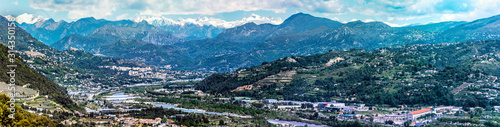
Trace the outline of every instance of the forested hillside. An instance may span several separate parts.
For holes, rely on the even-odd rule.
[[[488,99],[467,93],[473,91],[478,91],[483,88],[497,88],[496,83],[497,76],[500,76],[496,71],[499,66],[500,57],[499,53],[500,41],[476,41],[470,42],[448,44],[420,45],[392,48],[384,48],[371,51],[356,49],[345,51],[331,51],[327,53],[308,56],[298,56],[286,57],[269,63],[265,62],[261,65],[238,69],[235,73],[215,74],[197,84],[196,88],[210,93],[261,98],[273,98],[289,100],[316,101],[340,101],[359,102],[371,104],[387,104],[393,106],[404,104],[411,105],[461,105],[486,107]],[[500,104],[500,98],[495,98],[488,104],[493,105]],[[472,84],[476,89],[472,87],[463,89],[457,89],[465,84]]]
[[[5,82],[10,81],[10,76],[5,72],[9,72],[11,68],[7,67],[7,65],[18,65],[15,68],[15,81],[16,85],[21,85],[19,86],[28,85],[30,89],[38,90],[40,95],[48,95],[50,99],[68,108],[77,108],[76,104],[68,97],[66,90],[60,87],[56,84],[47,78],[31,68],[26,65],[24,61],[20,57],[16,55],[15,62],[13,63],[9,62],[8,53],[8,48],[2,45],[0,47],[0,71],[5,73],[0,74],[0,81]]]
[[[19,106],[15,106],[15,116],[14,114],[15,119],[12,119],[7,116],[11,114],[11,112],[6,108],[10,108],[10,103],[6,102],[10,100],[10,99],[11,98],[4,94],[0,94],[0,126],[5,127],[28,127],[37,126],[50,127],[63,126],[55,121],[51,120],[44,116],[39,116],[35,114],[28,112],[24,110]]]

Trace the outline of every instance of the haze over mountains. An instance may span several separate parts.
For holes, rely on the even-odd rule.
[[[500,33],[498,29],[500,22],[499,15],[470,22],[447,22],[401,27],[395,28],[381,22],[370,22],[352,21],[344,24],[330,19],[315,17],[308,14],[298,13],[293,15],[278,25],[249,23],[232,28],[224,29],[218,29],[221,27],[202,27],[194,25],[175,26],[169,25],[165,26],[151,25],[159,22],[134,22],[126,20],[116,21],[97,20],[92,18],[84,18],[71,23],[67,23],[63,21],[55,22],[49,19],[33,24],[20,24],[24,28],[38,39],[46,42],[55,41],[51,46],[60,50],[65,50],[71,47],[81,49],[99,55],[136,60],[158,66],[171,66],[175,69],[226,72],[234,71],[238,68],[258,65],[265,61],[270,61],[287,56],[309,55],[328,52],[330,50],[347,50],[353,48],[372,50],[378,48],[400,46],[415,44],[429,44],[459,42],[481,40],[500,39]],[[199,29],[200,32],[191,33],[187,32],[180,39],[178,33],[173,35],[171,31],[197,31],[191,29]],[[125,52],[127,48],[137,49],[137,51]],[[218,30],[223,30],[220,34],[216,34]],[[41,33],[51,33],[50,36]]]

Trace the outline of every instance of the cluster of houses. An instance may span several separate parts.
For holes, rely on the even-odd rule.
[[[127,127],[133,126],[148,125],[162,127],[184,127],[186,126],[181,126],[174,124],[173,125],[174,121],[170,119],[165,120],[163,123],[161,118],[149,119],[143,119],[131,117],[123,117],[124,114],[120,114],[120,116],[118,117],[114,117],[114,119],[106,118],[99,116],[94,119],[85,119],[82,121],[89,121],[93,122],[97,124],[106,124],[119,125]],[[73,125],[81,122],[81,120],[65,120],[60,122],[62,123],[60,124],[69,125]]]
[[[400,125],[409,120],[412,121],[412,125],[420,125],[428,123],[437,118],[445,116],[445,114],[454,114],[455,112],[462,111],[462,107],[446,106],[431,107],[413,111],[400,111],[394,114],[372,114],[371,116],[367,116],[353,113],[354,112],[364,111],[368,111],[370,107],[368,107],[363,104],[354,104],[346,105],[345,103],[333,102],[312,102],[292,101],[272,99],[254,100],[249,99],[251,98],[239,97],[234,98],[235,101],[243,102],[249,104],[256,102],[263,103],[270,108],[287,109],[300,109],[305,107],[302,105],[310,105],[306,108],[312,108],[316,111],[334,111],[339,112],[340,118],[347,119],[361,119],[369,117],[373,117],[375,122],[381,123],[385,123],[387,121],[392,121],[396,124]],[[500,112],[500,106],[495,106],[494,109]],[[222,100],[230,100],[230,98],[219,98]]]
[[[461,107],[447,106],[440,106],[438,107],[430,108],[426,108],[418,110],[407,112],[409,113],[389,114],[373,114],[374,120],[374,122],[383,123],[387,121],[393,121],[395,125],[396,124],[402,124],[408,120],[412,121],[412,125],[419,124],[423,124],[428,123],[433,120],[433,119],[438,117],[442,117],[444,113],[448,112],[448,114],[452,114],[453,113],[461,110]],[[424,118],[422,118],[427,116],[431,116],[433,117]],[[434,115],[427,115],[429,114],[436,114]]]

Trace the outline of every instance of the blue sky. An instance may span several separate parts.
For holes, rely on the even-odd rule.
[[[25,13],[37,15],[58,20],[74,21],[80,18],[92,16],[99,19],[103,18],[108,20],[129,19],[139,15],[152,16],[162,16],[173,19],[184,18],[210,17],[219,18],[228,21],[238,20],[249,15],[254,14],[266,17],[272,17],[285,19],[291,15],[300,12],[311,14],[315,16],[328,18],[343,22],[354,20],[371,21],[381,21],[394,26],[409,24],[423,24],[431,22],[452,21],[471,21],[476,19],[489,17],[500,14],[500,0],[2,0],[0,7],[0,15],[19,15]]]

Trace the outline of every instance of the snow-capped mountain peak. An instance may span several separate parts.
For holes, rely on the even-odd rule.
[[[245,24],[250,22],[254,22],[256,24],[262,24],[266,23],[275,24],[281,24],[284,20],[280,18],[267,17],[263,17],[259,15],[255,14],[251,14],[249,17],[245,17],[239,20],[233,21],[226,21],[221,19],[210,17],[186,18],[188,19],[186,19],[180,18],[176,20],[164,17],[146,16],[136,16],[132,19],[131,20],[135,22],[138,22],[145,21],[153,25],[161,26],[172,25],[180,25],[182,26],[186,24],[193,24],[201,26],[210,25],[217,27],[227,28],[231,28]]]
[[[20,15],[16,17],[15,17],[11,15],[4,16],[8,19],[15,19],[15,21],[21,24],[23,23],[32,24],[37,23],[35,22],[47,20],[48,19],[41,16],[32,14],[30,14],[24,13]]]

